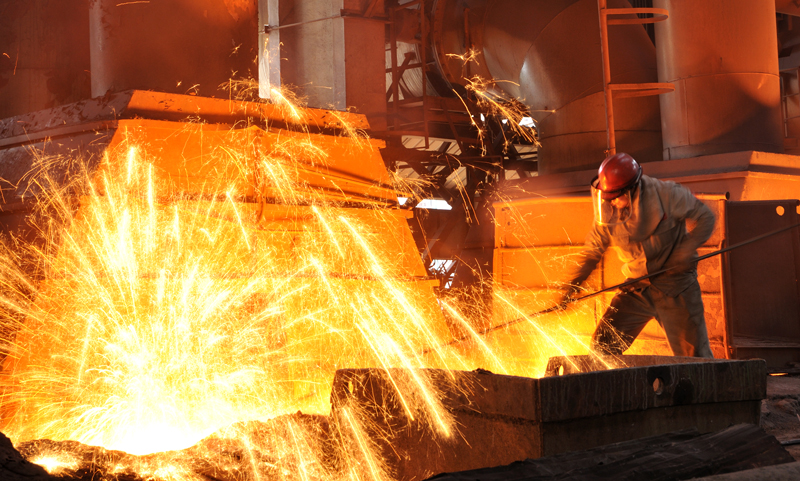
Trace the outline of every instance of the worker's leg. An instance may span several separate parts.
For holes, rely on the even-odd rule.
[[[607,354],[621,354],[626,351],[645,326],[655,315],[655,311],[647,289],[620,293],[613,298],[609,307],[604,314],[593,335],[591,349],[597,352]]]
[[[713,358],[709,342],[704,316],[704,311],[699,284],[695,281],[692,285],[676,297],[669,297],[657,290],[651,288],[651,296],[657,312],[656,316],[662,324],[673,352],[674,356],[684,356]]]

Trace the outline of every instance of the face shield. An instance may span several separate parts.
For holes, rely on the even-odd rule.
[[[599,180],[596,178],[592,180],[591,189],[594,217],[595,222],[600,225],[612,225],[624,223],[630,218],[633,205],[633,194],[636,184],[632,188],[628,188],[618,192],[606,192],[602,191],[598,188]]]

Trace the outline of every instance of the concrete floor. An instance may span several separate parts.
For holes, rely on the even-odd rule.
[[[793,375],[775,376],[769,375],[767,382],[767,398],[762,403],[761,427],[769,434],[773,435],[781,442],[791,440],[800,439],[800,375]],[[800,444],[796,445],[784,446],[787,450],[796,460],[800,461]]]

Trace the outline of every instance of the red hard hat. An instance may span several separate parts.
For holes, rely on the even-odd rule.
[[[641,177],[642,170],[639,164],[627,153],[618,153],[606,158],[599,167],[597,180],[593,184],[596,188],[602,192],[601,197],[605,200],[614,199],[636,184]]]

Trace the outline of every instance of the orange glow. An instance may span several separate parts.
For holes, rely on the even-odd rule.
[[[274,444],[275,457],[292,456],[292,467],[264,464],[251,456],[253,473],[279,468],[302,479],[389,479],[357,413],[344,408],[344,421],[332,427],[355,440],[360,449],[342,462],[344,473],[330,474],[308,430],[288,420],[279,438],[251,437],[233,426],[242,421],[267,420],[298,411],[329,414],[330,383],[337,368],[367,367],[404,368],[409,375],[390,377],[409,419],[423,420],[438,437],[458,436],[458,430],[433,387],[415,369],[429,367],[469,370],[484,366],[499,374],[541,376],[550,355],[586,354],[588,306],[527,320],[522,324],[481,336],[476,322],[460,314],[462,305],[438,304],[408,228],[405,213],[394,207],[396,195],[373,141],[351,126],[336,136],[249,126],[222,132],[213,126],[134,120],[122,124],[99,164],[82,159],[42,156],[26,180],[43,241],[7,252],[0,262],[1,306],[12,325],[6,325],[8,353],[2,371],[2,430],[17,443],[33,439],[72,440],[138,455],[187,448],[210,436],[237,440],[247,453],[266,442]],[[496,289],[493,325],[540,309],[550,298],[529,291]],[[136,468],[156,479],[193,479],[189,469],[169,457]],[[445,313],[473,336],[461,343],[437,349],[455,337]],[[291,117],[304,118],[303,109],[288,103],[280,107]],[[42,460],[55,469],[68,461]],[[168,138],[178,147],[162,148]],[[31,265],[43,280],[33,280]]]
[[[68,471],[76,470],[79,466],[79,460],[66,453],[54,453],[50,455],[42,455],[34,457],[28,460],[32,463],[40,465],[50,474],[56,475]]]

